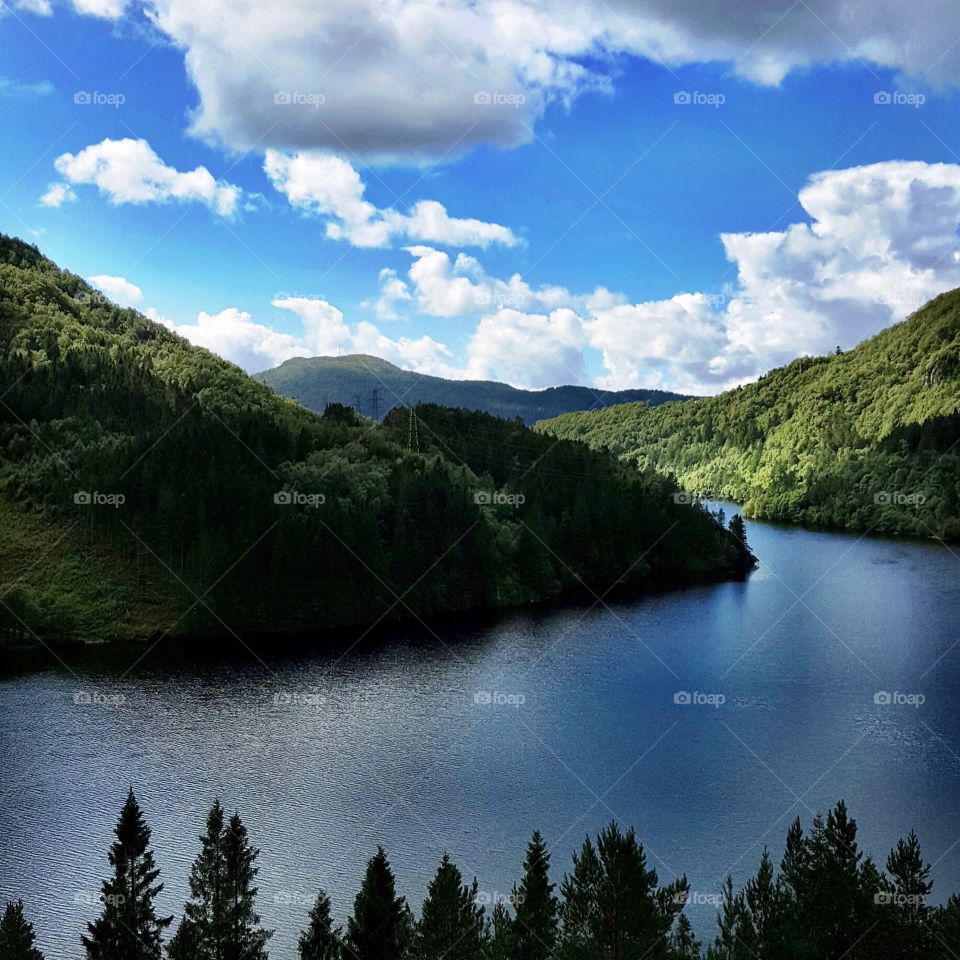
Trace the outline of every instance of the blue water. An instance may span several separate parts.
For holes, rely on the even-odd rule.
[[[297,933],[319,884],[330,890],[339,919],[345,922],[366,858],[384,843],[403,891],[416,906],[444,850],[491,900],[511,890],[531,830],[541,829],[553,850],[556,879],[568,867],[571,849],[612,818],[634,826],[664,881],[686,872],[695,895],[688,911],[702,937],[712,934],[714,899],[727,872],[742,882],[754,869],[765,844],[778,860],[788,824],[844,799],[860,822],[863,848],[882,861],[897,838],[915,827],[933,871],[937,900],[960,886],[960,556],[946,547],[749,524],[748,535],[763,565],[744,582],[702,586],[621,603],[535,609],[484,622],[446,622],[429,630],[394,629],[383,646],[339,658],[235,649],[226,662],[155,649],[145,657],[103,655],[0,681],[0,899],[22,897],[49,960],[79,957],[82,924],[93,916],[112,826],[128,784],[133,784],[149,818],[165,885],[162,907],[179,914],[204,815],[214,795],[240,810],[262,852],[259,906],[266,924],[277,928],[270,955],[293,959]],[[904,702],[874,703],[879,691]]]

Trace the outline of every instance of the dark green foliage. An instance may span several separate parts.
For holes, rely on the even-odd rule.
[[[205,833],[201,838],[201,850],[191,869],[190,882],[191,899],[186,906],[185,915],[176,935],[183,938],[177,949],[190,945],[197,960],[266,960],[266,942],[273,933],[260,928],[260,918],[255,909],[258,851],[249,844],[246,828],[236,812],[226,824],[220,801],[215,801],[208,815]]]
[[[669,935],[675,919],[682,911],[687,891],[686,878],[660,888],[656,870],[647,869],[646,856],[632,829],[624,834],[614,822],[598,834],[596,845],[586,837],[580,852],[573,857],[573,871],[562,882],[561,933],[558,955],[563,960],[616,960],[628,957],[642,957],[646,960],[669,960]]]
[[[349,917],[345,945],[348,955],[354,960],[401,960],[411,938],[412,924],[405,898],[396,894],[395,878],[383,848],[379,847],[375,856],[369,861],[361,888],[355,900],[353,916]]]
[[[912,830],[906,840],[900,839],[888,857],[886,866],[889,880],[885,885],[887,895],[884,899],[891,905],[893,915],[888,946],[889,956],[895,960],[911,960],[916,957],[928,957],[935,943],[932,909],[927,902],[933,886],[929,879],[930,866],[923,861],[917,836]]]
[[[0,960],[43,960],[43,956],[35,946],[35,935],[32,924],[25,919],[22,901],[7,902],[0,923]]]
[[[84,576],[61,577],[58,606],[52,609],[42,571],[23,567],[16,538],[0,537],[0,580],[22,581],[0,623],[0,641],[21,642],[34,631],[52,638],[105,639],[167,633],[198,634],[306,632],[360,623],[528,602],[586,586],[600,595],[616,585],[728,575],[742,568],[734,539],[703,513],[674,503],[675,484],[651,471],[639,474],[604,453],[534,434],[520,424],[481,414],[423,406],[416,411],[418,444],[410,450],[410,411],[393,410],[381,427],[338,405],[319,417],[132,310],[122,310],[20,242],[0,237],[0,381],[8,387],[0,411],[0,519],[16,529],[44,523],[59,564],[72,563]],[[498,493],[525,496],[521,505],[488,502]]]
[[[507,419],[520,418],[527,426],[542,419],[573,411],[596,409],[623,403],[643,401],[653,405],[684,398],[680,395],[658,390],[635,389],[612,392],[581,386],[559,386],[537,391],[523,390],[498,382],[450,380],[403,370],[380,358],[363,354],[337,357],[293,358],[274,369],[257,374],[256,378],[283,395],[297,400],[310,409],[321,412],[335,404],[352,407],[361,413],[378,419],[397,407],[431,404],[487,413]]]
[[[154,900],[164,887],[157,881],[159,873],[150,844],[151,833],[131,788],[123,807],[115,831],[116,839],[107,856],[113,873],[102,884],[103,909],[99,917],[88,925],[88,934],[81,938],[89,960],[158,960],[161,956],[162,932],[171,923],[172,917],[157,917]]]
[[[850,351],[820,358],[803,358],[761,377],[759,381],[713,397],[651,407],[645,404],[624,405],[589,413],[572,413],[537,425],[537,430],[611,449],[627,461],[675,475],[686,490],[726,497],[743,503],[751,516],[854,529],[958,539],[960,530],[960,290],[938,296],[904,322],[886,330]]]
[[[702,945],[693,932],[692,926],[685,914],[680,914],[677,919],[675,927],[669,938],[669,954],[670,960],[700,960],[702,953]]]
[[[483,907],[477,905],[478,891],[476,879],[471,885],[466,885],[458,868],[444,855],[436,874],[429,886],[408,954],[411,960],[485,960],[487,942]]]
[[[298,953],[300,960],[340,960],[342,953],[340,927],[335,927],[332,919],[330,898],[321,889],[310,912],[307,929],[301,934],[298,943]]]
[[[515,910],[512,955],[517,960],[548,960],[553,954],[557,942],[559,903],[554,893],[555,886],[549,879],[550,855],[541,834],[537,830],[529,843],[523,866],[524,873],[519,885],[514,888],[512,899]]]

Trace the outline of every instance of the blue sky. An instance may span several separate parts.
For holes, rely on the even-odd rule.
[[[504,380],[533,388],[570,381],[614,387],[655,386],[708,393],[748,380],[800,354],[853,345],[960,280],[955,246],[960,207],[958,20],[927,27],[923,5],[873,21],[853,4],[743,3],[741,23],[705,22],[696,4],[609,6],[610,23],[561,2],[464,6],[458,18],[429,0],[401,0],[372,14],[373,0],[347,0],[322,14],[304,0],[289,0],[258,14],[238,2],[8,1],[0,9],[0,108],[5,136],[0,162],[0,230],[28,238],[59,263],[251,371],[273,366],[289,355],[364,351],[424,372]]]

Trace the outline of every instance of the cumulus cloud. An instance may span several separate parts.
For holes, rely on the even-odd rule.
[[[272,149],[266,152],[264,169],[275,188],[286,196],[292,206],[325,218],[327,237],[345,240],[357,247],[389,247],[395,238],[457,246],[516,245],[517,239],[509,229],[498,224],[449,216],[444,206],[436,201],[422,200],[414,204],[409,213],[401,213],[391,208],[381,209],[364,199],[365,187],[357,171],[346,160],[329,154],[315,153],[286,154]]]
[[[744,0],[734,6],[693,0],[611,0],[599,5],[570,0],[346,0],[336,3],[296,0],[266,6],[241,0],[198,3],[193,0],[152,0],[148,7],[156,25],[184,49],[187,70],[200,95],[194,131],[243,150],[257,144],[296,150],[322,150],[374,158],[437,158],[483,143],[507,148],[530,141],[535,122],[550,102],[569,102],[586,90],[607,90],[614,84],[616,56],[642,57],[672,66],[717,61],[729,63],[734,74],[761,84],[778,84],[790,71],[818,63],[861,60],[937,84],[953,84],[960,80],[960,49],[952,41],[960,32],[960,7],[936,0],[911,5],[842,0],[817,0],[789,5],[780,0]]]
[[[190,171],[179,171],[163,162],[146,140],[127,138],[116,140],[108,138],[86,147],[76,154],[64,153],[56,159],[54,167],[64,180],[59,184],[54,184],[41,199],[41,203],[54,207],[73,197],[70,185],[95,185],[112,204],[183,202],[202,203],[220,216],[232,217],[243,194],[239,187],[217,180],[205,166],[199,166]]]
[[[76,194],[68,184],[61,182],[56,182],[49,185],[48,190],[41,196],[39,201],[41,205],[53,208],[59,208],[63,203],[77,200]]]
[[[141,302],[143,297],[141,288],[121,276],[101,275],[95,275],[87,278],[90,283],[94,285],[121,306],[126,307],[134,306]]]
[[[428,247],[410,248],[413,260],[408,274],[417,306],[425,315],[478,319],[467,348],[465,373],[530,386],[566,382],[583,373],[590,350],[598,351],[605,370],[593,382],[608,389],[643,386],[701,393],[714,392],[752,379],[803,354],[820,355],[840,345],[846,349],[913,311],[936,294],[960,285],[960,165],[893,161],[814,175],[798,196],[810,220],[777,232],[723,234],[724,251],[737,269],[737,283],[721,293],[685,292],[664,300],[635,302],[601,287],[580,295],[559,287],[531,288],[518,274],[505,281],[488,276],[474,258],[461,255],[452,261],[447,254]]]
[[[383,268],[379,274],[379,296],[376,300],[363,302],[361,306],[372,310],[380,321],[394,321],[400,319],[397,310],[399,304],[411,302],[413,298],[405,281],[399,278],[396,271],[391,268]]]

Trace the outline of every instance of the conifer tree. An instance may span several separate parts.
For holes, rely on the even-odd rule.
[[[115,831],[115,840],[107,856],[113,873],[102,884],[103,909],[99,917],[88,925],[88,934],[81,938],[89,960],[159,960],[162,952],[162,932],[172,921],[172,917],[158,917],[154,901],[164,886],[157,882],[159,873],[150,844],[151,833],[131,787],[120,814]]]
[[[686,915],[681,913],[677,919],[676,926],[670,937],[670,960],[701,960],[702,945],[695,935],[689,920]]]
[[[35,944],[35,934],[32,924],[27,921],[24,915],[22,901],[7,902],[3,915],[0,919],[0,960],[43,960],[43,956]]]
[[[309,916],[307,929],[300,935],[298,946],[300,960],[338,960],[341,956],[341,948],[340,927],[334,927],[331,911],[331,904],[328,896],[322,889],[318,894]]]
[[[494,906],[489,919],[487,933],[489,944],[489,954],[490,960],[513,960],[515,953],[513,940],[514,932],[513,920],[504,903],[498,902]]]
[[[723,885],[721,909],[718,918],[718,933],[707,953],[707,960],[749,960],[753,955],[756,937],[746,906],[744,893],[734,893],[732,877],[728,875]]]
[[[554,893],[555,886],[549,880],[550,854],[540,832],[536,831],[529,842],[523,866],[524,873],[519,886],[515,886],[512,898],[515,911],[513,926],[513,956],[518,960],[547,960],[554,952],[557,940],[559,904]]]
[[[226,936],[223,960],[267,960],[266,944],[273,932],[260,927],[260,916],[256,913],[255,904],[258,889],[254,884],[260,869],[254,865],[260,851],[250,845],[247,830],[236,811],[229,820],[224,836],[224,869],[226,901]]]
[[[196,937],[196,928],[186,920],[182,919],[178,926],[174,935],[167,943],[166,951],[168,960],[196,960],[203,955]]]
[[[430,884],[413,937],[413,958],[419,960],[484,960],[486,945],[484,910],[477,903],[477,880],[469,886],[465,884],[458,868],[444,855],[436,874]]]
[[[915,957],[925,957],[930,954],[933,944],[932,923],[932,911],[927,901],[933,886],[929,879],[931,869],[929,864],[924,864],[918,838],[912,829],[906,841],[901,838],[888,857],[886,867],[891,879],[888,889],[894,917],[892,937],[892,943],[888,945],[891,960],[910,960]]]
[[[196,950],[198,960],[223,960],[227,933],[226,924],[225,830],[224,815],[219,800],[215,800],[207,816],[205,833],[201,836],[201,849],[192,866],[189,882],[191,898],[186,905],[184,919],[178,932],[183,944],[192,944]]]
[[[376,855],[369,861],[361,888],[355,899],[353,916],[349,917],[345,945],[352,960],[401,960],[410,935],[410,916],[404,898],[396,894],[395,878],[383,848],[379,846]]]

